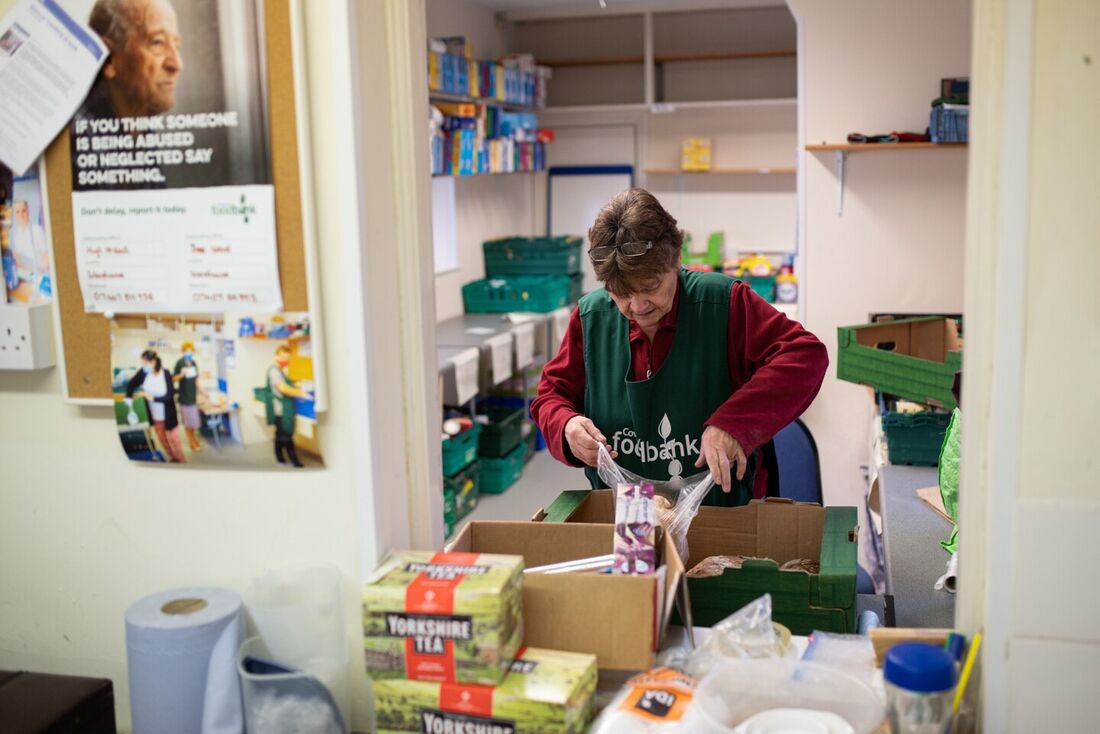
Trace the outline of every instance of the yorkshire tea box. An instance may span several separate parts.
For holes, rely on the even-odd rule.
[[[522,642],[522,557],[506,555],[399,551],[390,554],[365,584],[363,594],[365,652],[368,674],[375,679],[404,678],[421,681],[497,685],[504,677]]]
[[[514,734],[582,734],[591,715],[598,675],[595,655],[533,648],[522,649],[501,684],[495,687],[402,680],[375,680],[373,684],[378,733],[383,734],[402,732]]]

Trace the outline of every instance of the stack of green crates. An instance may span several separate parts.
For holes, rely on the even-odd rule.
[[[483,249],[486,278],[463,285],[463,298],[466,311],[472,313],[524,311],[547,312],[577,301],[582,294],[583,275],[581,271],[581,238],[572,236],[555,237],[512,237],[484,242]]]
[[[524,275],[573,275],[581,272],[581,238],[573,236],[556,237],[510,237],[483,243],[485,271],[490,277]]]
[[[489,494],[501,494],[520,478],[528,449],[527,443],[523,439],[524,410],[501,408],[487,410],[488,424],[483,426],[479,443],[480,483],[480,491]]]
[[[444,518],[447,537],[451,535],[457,523],[477,507],[479,496],[479,482],[480,470],[478,455],[482,426],[475,422],[471,428],[457,435],[444,440],[442,444],[442,450],[444,481]]]
[[[547,313],[572,303],[576,289],[571,275],[528,275],[495,277],[475,281],[465,284],[462,289],[464,305],[467,313],[503,313],[521,311]]]

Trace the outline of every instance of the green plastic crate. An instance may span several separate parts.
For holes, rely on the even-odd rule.
[[[742,280],[749,285],[754,292],[769,303],[774,303],[776,294],[776,280],[775,276],[748,276],[747,280]]]
[[[871,386],[881,392],[912,401],[951,410],[957,406],[951,390],[955,373],[962,369],[962,343],[958,335],[958,324],[952,319],[929,317],[838,328],[838,357],[837,374],[839,379]]]
[[[929,411],[917,413],[909,413],[887,412],[882,417],[882,425],[887,441],[890,463],[920,466],[937,466],[941,449],[952,413]]]
[[[479,439],[483,427],[475,422],[471,428],[457,435],[442,441],[442,463],[444,476],[450,477],[459,472],[477,459],[479,447]]]
[[[820,572],[816,574],[794,571],[783,571],[771,560],[746,561],[741,569],[726,569],[722,576],[688,579],[693,621],[696,626],[712,626],[765,593],[771,594],[774,620],[788,627],[793,634],[807,635],[814,630],[852,634],[856,630],[857,507],[824,507],[793,503],[788,500],[770,499],[763,503],[755,501],[744,507],[728,508],[703,507],[689,530],[688,543],[692,557],[686,565],[692,567],[708,533],[713,546],[715,537],[743,544],[751,540],[763,526],[761,511],[823,513],[815,518],[822,526],[819,550]],[[614,502],[610,490],[564,492],[542,512],[540,519],[545,522],[614,523]],[[804,516],[789,524],[800,531],[810,525]],[[700,552],[702,557],[719,553]],[[736,553],[732,546],[725,553]]]
[[[490,277],[518,275],[572,275],[581,272],[581,238],[572,236],[556,237],[510,237],[482,243],[486,275]]]
[[[571,276],[569,296],[570,302],[573,303],[578,302],[583,295],[583,289],[584,273],[578,273]]]
[[[481,471],[480,482],[480,490],[482,494],[501,494],[511,487],[521,476],[525,462],[527,444],[522,442],[503,458],[480,458]]]
[[[478,455],[482,457],[499,458],[507,456],[523,439],[522,429],[525,413],[524,409],[495,408],[486,411],[489,421],[488,425],[483,425],[479,441]]]
[[[456,501],[454,489],[444,483],[444,513],[445,537],[449,538],[453,534],[457,522],[456,515]]]
[[[454,499],[454,519],[456,523],[464,518],[477,507],[479,499],[481,465],[475,461],[453,477],[448,477],[444,479],[445,492],[450,492]]]
[[[466,284],[462,288],[465,310],[469,313],[503,313],[519,311],[538,312],[549,312],[569,304],[575,289],[570,275],[523,275],[517,276],[498,277],[474,281]]]

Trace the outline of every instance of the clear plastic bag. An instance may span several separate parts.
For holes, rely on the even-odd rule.
[[[688,556],[687,532],[703,500],[714,485],[714,480],[709,471],[671,481],[656,481],[642,477],[624,469],[615,463],[606,447],[602,444],[598,450],[598,462],[597,469],[600,479],[609,487],[614,488],[621,484],[652,484],[657,500],[657,521],[672,537],[681,558],[686,560]]]
[[[688,656],[684,669],[686,673],[699,679],[707,675],[711,670],[732,659],[757,658],[779,658],[784,656],[789,646],[789,639],[784,640],[772,620],[772,607],[770,594],[765,594],[713,626],[705,642]]]

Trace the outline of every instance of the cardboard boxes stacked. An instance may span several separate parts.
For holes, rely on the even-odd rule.
[[[372,730],[385,734],[393,732],[487,731],[514,734],[580,734],[590,717],[597,679],[596,657],[592,655],[521,646],[524,635],[523,558],[513,555],[463,553],[397,552],[390,554],[363,587],[363,611],[366,663],[374,694],[376,722]]]

